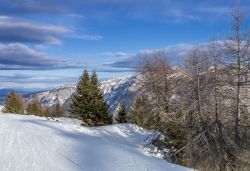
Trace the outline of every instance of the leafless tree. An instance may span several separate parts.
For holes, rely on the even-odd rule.
[[[175,162],[201,170],[246,170],[250,168],[249,163],[250,156],[249,152],[250,140],[250,119],[249,115],[250,107],[250,84],[248,79],[250,78],[250,36],[249,31],[244,31],[243,26],[244,16],[237,0],[236,7],[233,12],[233,21],[232,34],[224,43],[221,41],[211,41],[209,47],[198,47],[193,50],[187,58],[185,62],[185,68],[180,72],[176,67],[171,67],[167,60],[164,50],[153,56],[148,56],[145,52],[145,57],[140,68],[141,80],[141,94],[148,96],[148,103],[151,105],[149,115],[155,120],[153,129],[160,131],[165,138],[163,141],[157,141],[158,145],[166,147],[170,149],[169,159]]]
[[[241,96],[240,96],[242,88],[244,85],[244,79],[246,72],[249,73],[249,67],[248,69],[249,62],[250,34],[249,30],[244,30],[244,18],[245,14],[244,13],[240,7],[240,1],[238,0],[236,2],[236,6],[232,14],[233,22],[232,27],[232,31],[231,35],[226,43],[227,55],[230,57],[229,64],[230,62],[231,72],[230,74],[234,77],[233,85],[235,88],[235,110],[234,114],[235,118],[235,140],[240,144],[241,140],[240,127],[241,117],[242,119],[241,113],[241,109],[242,103]]]

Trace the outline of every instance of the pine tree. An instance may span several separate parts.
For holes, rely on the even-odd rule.
[[[5,113],[9,113],[24,114],[24,104],[22,96],[16,93],[12,92],[10,92],[6,98],[4,107],[3,112]]]
[[[127,113],[126,108],[124,104],[123,104],[119,106],[117,113],[117,115],[115,119],[117,123],[127,123]]]
[[[100,89],[99,88],[99,84],[95,70],[92,74],[90,79],[90,77],[87,70],[84,70],[83,74],[80,78],[79,82],[78,82],[76,91],[72,98],[72,102],[70,106],[70,112],[79,116],[80,119],[89,126],[104,124],[108,123],[109,120],[108,115],[108,108],[106,104],[103,99],[103,95]]]
[[[44,114],[43,109],[39,100],[37,99],[34,100],[27,105],[27,109],[26,110],[27,114],[31,114],[40,116],[44,116]]]

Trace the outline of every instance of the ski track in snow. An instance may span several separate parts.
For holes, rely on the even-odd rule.
[[[80,126],[80,121],[64,118],[57,119],[58,121],[34,116],[30,116],[9,114],[0,114],[0,170],[3,171],[129,171],[178,171],[191,170],[180,166],[172,164],[160,159],[146,155],[143,151],[144,139],[149,133],[134,125],[124,124],[90,128]]]

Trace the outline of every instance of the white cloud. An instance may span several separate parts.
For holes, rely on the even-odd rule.
[[[0,16],[0,41],[5,42],[27,42],[42,43],[59,44],[61,43],[58,37],[64,34],[68,34],[73,32],[73,31],[69,29],[62,26],[49,25],[45,24],[39,24],[32,22],[28,20],[25,20],[18,18],[4,16]]]
[[[154,50],[146,49],[140,50],[137,54],[131,55],[128,57],[124,59],[116,59],[105,62],[103,65],[118,68],[125,68],[136,69],[141,61],[145,55],[145,54],[149,57],[153,57],[158,55],[164,53],[164,54],[172,65],[181,65],[183,62],[184,58],[188,56],[191,51],[197,46],[193,44],[176,44],[178,45],[173,45],[160,49],[152,49]],[[207,43],[202,43],[198,46],[202,47],[206,47],[207,45]]]
[[[71,63],[67,61],[58,58],[54,58],[50,57],[43,53],[37,51],[31,48],[26,45],[18,43],[15,43],[11,44],[0,44],[0,69],[3,70],[15,70],[13,69],[22,70],[26,70],[31,69],[35,70],[48,69],[64,68],[71,67],[75,67],[78,65],[71,65]]]
[[[103,38],[103,36],[99,35],[90,35],[84,34],[86,35],[73,35],[69,37],[81,39],[85,40],[94,41],[102,40]]]

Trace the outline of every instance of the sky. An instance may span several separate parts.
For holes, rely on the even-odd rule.
[[[234,0],[125,0],[0,0],[0,89],[4,88],[21,89],[46,89],[55,87],[64,84],[77,82],[84,68],[90,71],[96,70],[100,79],[105,79],[114,77],[127,76],[134,73],[139,62],[146,53],[152,56],[160,52],[164,49],[164,53],[168,56],[169,60],[172,65],[181,65],[185,57],[196,45],[205,44],[212,39],[224,39],[230,31],[231,19],[230,15],[235,4]],[[246,12],[246,20],[249,18],[247,13],[250,13],[250,0],[242,0],[241,5]]]

